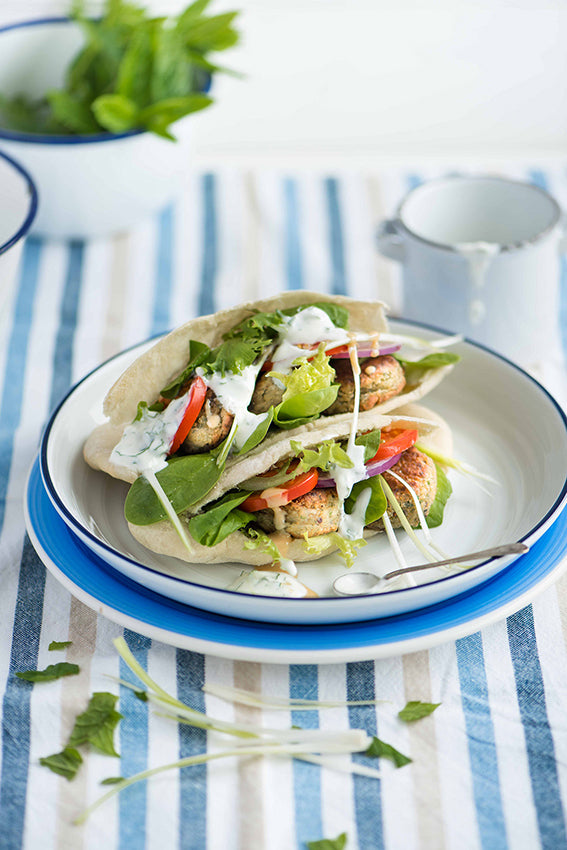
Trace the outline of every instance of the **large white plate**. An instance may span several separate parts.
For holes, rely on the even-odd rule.
[[[121,354],[96,369],[71,391],[52,417],[43,437],[40,457],[41,473],[51,501],[65,522],[93,552],[129,578],[154,591],[181,602],[230,616],[284,623],[336,623],[390,616],[441,602],[488,580],[515,559],[493,559],[465,572],[448,576],[433,569],[417,575],[420,585],[368,596],[338,599],[331,596],[331,581],[346,569],[337,554],[309,564],[299,564],[299,578],[321,595],[318,599],[277,599],[232,592],[225,589],[242,571],[242,565],[192,565],[148,551],[132,538],[122,515],[127,486],[89,468],[82,458],[82,444],[94,426],[104,421],[102,399],[114,380],[150,343],[145,343]],[[455,455],[490,473],[500,484],[487,493],[472,479],[452,474],[453,490],[442,527],[434,530],[436,541],[447,552],[455,555],[521,539],[531,545],[557,517],[567,498],[567,425],[564,413],[544,388],[510,361],[474,343],[462,342],[457,349],[464,359],[426,402],[449,421],[455,434]],[[359,555],[356,568],[382,575],[395,566],[387,539],[382,535],[372,538]],[[410,564],[424,560],[403,534],[398,537]],[[415,324],[391,322],[396,331],[416,332]],[[418,326],[422,336],[435,337],[435,331]]]

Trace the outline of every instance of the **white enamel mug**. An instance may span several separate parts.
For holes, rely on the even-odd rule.
[[[458,332],[499,351],[527,368],[534,368],[544,358],[560,351],[559,306],[560,253],[564,248],[564,225],[559,205],[549,194],[535,185],[495,176],[451,176],[430,181],[415,188],[402,201],[394,218],[380,224],[377,247],[386,256],[403,264],[403,316]]]

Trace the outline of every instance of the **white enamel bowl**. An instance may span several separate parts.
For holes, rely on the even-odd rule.
[[[174,133],[179,140],[175,143],[144,131],[86,136],[54,136],[15,132],[0,128],[0,148],[21,161],[34,177],[39,189],[40,207],[33,231],[51,237],[88,238],[126,229],[163,207],[185,189],[190,143],[195,117],[190,115],[175,124]],[[0,27],[0,92],[7,95],[23,93],[39,98],[47,89],[61,85],[66,66],[82,44],[82,37],[78,26],[64,18],[48,18]]]
[[[10,302],[13,297],[16,274],[25,238],[34,220],[38,204],[38,196],[33,180],[21,165],[0,150],[0,331],[5,322]]]
[[[147,347],[148,343],[123,353],[101,366],[75,387],[54,414],[43,436],[40,460],[42,476],[51,501],[62,518],[82,542],[116,570],[145,587],[183,603],[230,616],[271,622],[312,624],[349,622],[388,616],[419,609],[464,593],[490,578],[513,562],[517,556],[491,560],[464,572],[449,575],[436,570],[416,574],[419,585],[360,597],[332,598],[331,582],[346,569],[337,554],[311,563],[298,565],[300,579],[320,595],[315,599],[277,599],[227,591],[227,586],[239,575],[243,565],[192,565],[147,551],[131,537],[122,514],[127,486],[89,468],[82,458],[82,444],[93,427],[103,421],[102,400],[108,388],[129,363]],[[455,439],[455,456],[491,474],[499,483],[487,493],[472,480],[452,473],[453,494],[448,504],[443,525],[433,531],[437,543],[452,556],[508,542],[523,541],[530,545],[556,520],[565,503],[567,491],[567,426],[564,413],[543,387],[512,363],[478,345],[464,341],[457,349],[464,359],[426,402],[452,425]],[[359,553],[356,569],[382,575],[396,567],[386,536],[377,534]],[[409,564],[422,563],[423,559],[403,533],[397,534]],[[393,329],[416,333],[416,325],[392,321]],[[420,326],[419,333],[431,337],[437,334]]]

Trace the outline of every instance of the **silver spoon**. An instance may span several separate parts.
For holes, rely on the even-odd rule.
[[[333,583],[333,589],[337,595],[346,596],[364,595],[376,591],[380,583],[404,574],[452,564],[456,564],[471,560],[480,560],[493,557],[501,557],[511,554],[521,554],[529,551],[529,546],[523,543],[510,543],[468,554],[419,565],[401,568],[388,573],[382,577],[366,572],[355,572],[342,574]]]

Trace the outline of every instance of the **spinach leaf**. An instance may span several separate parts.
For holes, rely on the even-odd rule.
[[[427,524],[429,528],[434,528],[439,526],[443,521],[445,507],[448,500],[452,493],[452,487],[450,482],[443,469],[437,464],[435,464],[437,472],[437,488],[435,498],[431,506],[428,514],[426,518]]]
[[[243,455],[250,451],[262,442],[267,434],[274,417],[274,409],[272,405],[269,409],[265,417],[248,438],[240,449],[234,454]]]
[[[308,841],[307,846],[308,850],[344,850],[347,842],[347,833],[343,832],[335,839],[322,839],[314,841]]]
[[[405,707],[398,712],[398,716],[403,722],[412,723],[429,715],[439,707],[441,703],[436,704],[419,701],[408,701]]]
[[[183,372],[162,389],[160,394],[165,398],[172,399],[176,397],[183,386],[189,379],[197,367],[206,360],[210,353],[210,349],[206,344],[193,340],[189,340],[189,361]]]
[[[385,513],[387,506],[387,500],[384,494],[380,483],[379,476],[374,476],[370,478],[356,483],[353,487],[349,496],[345,501],[345,512],[350,515],[354,509],[356,500],[362,491],[369,487],[371,491],[370,499],[365,514],[365,526],[378,520]]]
[[[407,383],[412,385],[418,382],[428,370],[454,364],[460,361],[460,356],[454,353],[440,351],[428,355],[417,361],[410,361],[396,356],[399,363],[403,366]]]
[[[64,777],[68,780],[72,780],[75,776],[83,760],[79,752],[73,747],[67,746],[61,752],[45,757],[39,759],[40,764],[47,767],[53,772]]]
[[[218,480],[224,468],[224,464],[219,465],[216,453],[211,452],[200,455],[189,455],[171,459],[166,467],[157,473],[157,478],[177,514],[181,513],[206,495]],[[135,525],[149,525],[164,519],[167,515],[153,488],[144,476],[140,476],[132,485],[126,497],[124,511],[125,519]]]
[[[392,746],[382,741],[378,737],[374,736],[371,744],[366,753],[366,755],[371,757],[386,758],[392,761],[398,768],[406,765],[412,762],[412,759],[404,755]]]
[[[275,408],[273,421],[280,429],[291,429],[302,425],[314,420],[335,401],[339,390],[339,384],[328,387],[298,394],[282,402]]]
[[[191,518],[188,525],[191,536],[199,543],[206,546],[214,546],[221,542],[233,532],[244,527],[254,519],[253,515],[237,508],[248,496],[248,493],[229,493],[199,514]]]
[[[48,651],[56,651],[65,649],[69,646],[71,646],[73,642],[69,640],[70,641],[51,641],[48,647]]]
[[[53,665],[49,665],[43,670],[32,670],[16,672],[16,676],[23,680],[33,682],[40,682],[53,681],[66,676],[75,675],[79,674],[80,670],[78,665],[66,662],[61,662]]]
[[[376,430],[374,431],[358,435],[355,440],[355,444],[364,446],[365,450],[364,457],[364,462],[367,462],[375,456],[378,450],[381,440],[381,430]]]
[[[87,709],[77,717],[68,742],[68,747],[75,747],[85,744],[90,744],[103,753],[113,756],[119,756],[114,747],[114,730],[123,715],[114,709],[118,697],[108,692],[94,692],[90,700]]]

